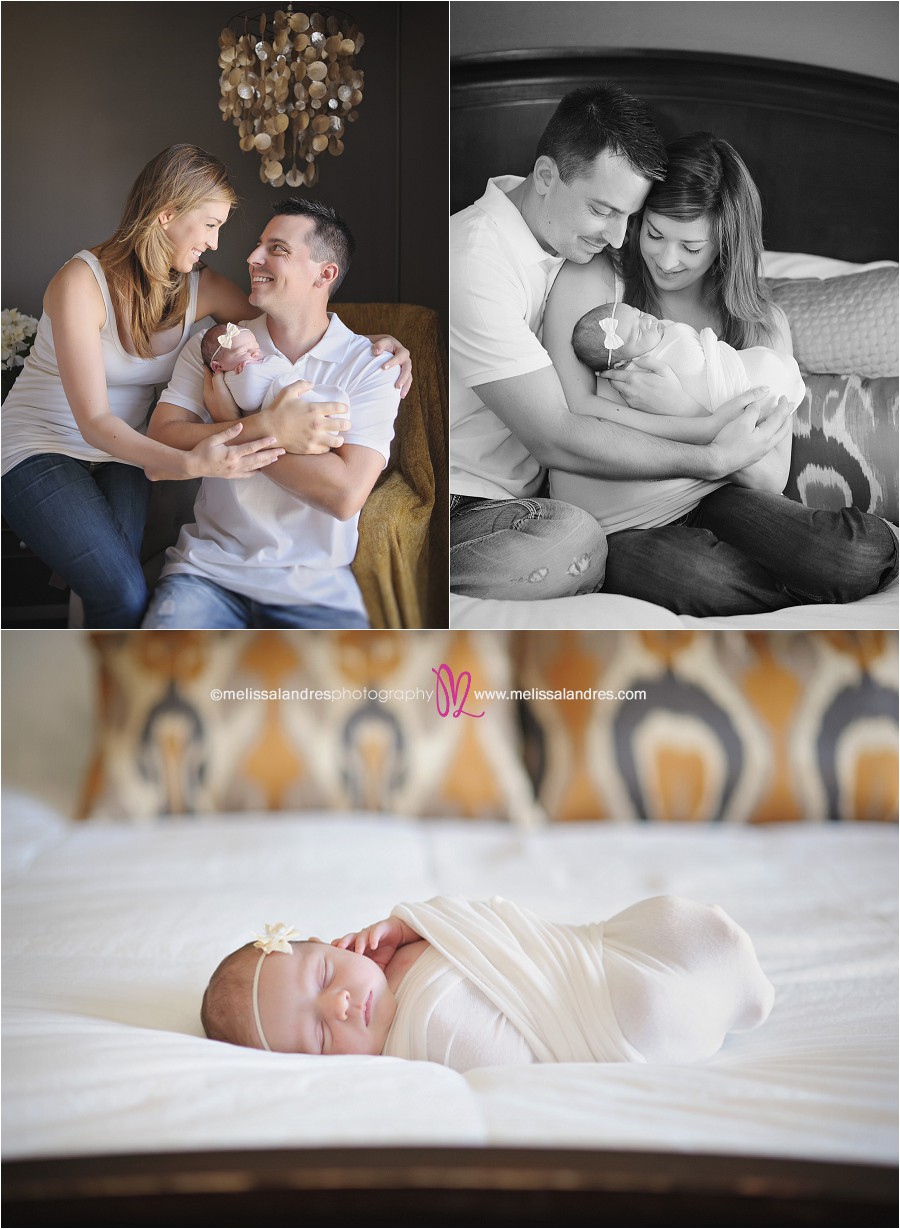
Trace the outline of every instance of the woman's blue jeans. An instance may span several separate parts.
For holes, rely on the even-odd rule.
[[[835,511],[811,509],[782,495],[727,484],[708,495],[679,523],[652,529],[625,531],[608,536],[608,558],[604,592],[623,594],[664,605],[677,613],[701,616],[763,613],[798,605],[854,602],[887,586],[898,574],[898,539],[882,519],[852,506]]]
[[[139,559],[151,485],[141,468],[117,462],[93,463],[58,454],[42,454],[30,457],[9,471],[2,480],[2,511],[7,523],[36,556],[61,576],[83,602],[86,628],[139,628],[149,595]]]

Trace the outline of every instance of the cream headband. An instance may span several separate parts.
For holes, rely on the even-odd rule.
[[[230,322],[226,324],[226,330],[224,334],[221,334],[216,338],[219,343],[209,362],[213,362],[221,349],[232,349],[234,341],[241,332],[245,331],[245,329],[233,323]]]
[[[616,349],[624,345],[624,341],[616,331],[617,322],[615,318],[615,314],[618,303],[617,297],[613,304],[612,315],[599,321],[600,326],[604,332],[604,345],[610,351],[609,358],[609,365],[612,366],[612,350]]]
[[[266,1039],[261,1022],[258,999],[258,986],[262,966],[266,956],[274,952],[293,955],[292,941],[302,940],[301,934],[293,928],[282,923],[266,924],[264,936],[257,936],[253,946],[260,949],[261,953],[256,966],[252,987],[252,1001],[253,1015],[259,1038],[265,1051],[272,1051]]]

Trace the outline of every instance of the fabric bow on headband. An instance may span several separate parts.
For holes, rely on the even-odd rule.
[[[299,931],[282,923],[266,924],[264,935],[257,935],[253,946],[261,950],[264,956],[276,951],[287,954],[292,954],[291,941],[301,940],[302,936]]]
[[[224,334],[218,336],[217,340],[219,344],[220,348],[230,349],[234,340],[242,330],[240,327],[233,323],[228,323]]]
[[[623,339],[617,334],[616,329],[617,322],[614,315],[598,321],[604,332],[604,344],[607,349],[611,350],[616,349],[624,345]]]

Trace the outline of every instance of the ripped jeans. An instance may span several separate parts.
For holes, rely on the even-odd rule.
[[[528,600],[557,598],[592,592],[603,585],[607,553],[605,534],[593,516],[578,507],[546,498],[494,500],[452,495],[450,507],[450,588],[455,592],[474,597]]]

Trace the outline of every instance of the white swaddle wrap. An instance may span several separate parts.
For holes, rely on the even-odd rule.
[[[770,1014],[774,993],[757,960],[749,937],[720,908],[674,897],[656,897],[635,904],[605,922],[576,926],[551,923],[501,898],[475,903],[459,897],[439,897],[425,903],[399,906],[392,911],[432,945],[510,1023],[539,1062],[691,1062],[711,1056],[720,1048],[727,1032],[752,1030]],[[442,995],[436,975],[415,977],[415,964],[399,987],[397,1012],[384,1053],[405,1058],[443,1060],[428,1048],[428,1030],[422,1026],[432,1015],[431,995]],[[456,1012],[456,1027],[463,1030],[480,1028],[468,1012]],[[500,1053],[486,1061],[512,1061]],[[502,1044],[508,1051],[513,1040],[506,1035]],[[518,1061],[532,1061],[524,1049]]]
[[[711,410],[750,388],[765,386],[777,397],[786,396],[795,410],[805,396],[805,387],[796,361],[790,356],[765,347],[751,347],[740,351],[719,340],[711,329],[705,327],[699,335],[706,362],[706,376],[709,400],[708,405]]]

